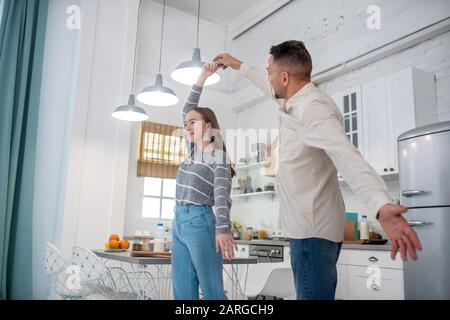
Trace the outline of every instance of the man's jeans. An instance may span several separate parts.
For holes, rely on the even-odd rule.
[[[203,299],[208,300],[226,300],[227,298],[224,292],[223,281],[223,263],[221,253],[216,251],[215,232],[216,223],[215,216],[211,207],[204,205],[186,205],[177,208],[173,222],[172,263],[173,291],[174,299],[179,300],[199,300],[199,285],[203,294]]]
[[[334,300],[337,281],[337,269],[336,264],[338,259],[342,244],[319,238],[309,238],[305,239],[290,239],[290,245],[291,263],[293,271],[297,297],[298,300]]]

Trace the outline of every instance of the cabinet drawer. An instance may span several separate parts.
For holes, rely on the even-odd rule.
[[[347,300],[348,298],[348,269],[347,265],[342,264],[338,264],[337,267],[337,283],[335,297],[338,300]]]
[[[404,289],[403,270],[380,268],[376,270],[373,268],[354,266],[348,266],[348,293],[349,299],[356,300],[404,300]]]
[[[349,265],[360,266],[364,266],[375,265],[382,268],[403,269],[403,263],[400,257],[397,256],[396,260],[392,260],[390,256],[390,251],[380,251],[358,250],[348,250],[347,257]]]
[[[339,257],[337,263],[339,265],[347,265],[348,263],[348,250],[344,250],[344,249],[340,251]]]

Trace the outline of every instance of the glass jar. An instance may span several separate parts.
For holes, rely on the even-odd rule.
[[[150,244],[150,239],[148,238],[144,238],[143,241],[142,247],[142,251],[151,251]]]
[[[143,239],[138,237],[135,237],[132,245],[132,251],[142,251],[143,249]]]
[[[247,227],[246,229],[245,236],[245,240],[252,240],[253,236],[253,228],[251,227]]]

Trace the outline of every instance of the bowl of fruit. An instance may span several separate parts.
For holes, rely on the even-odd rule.
[[[130,246],[130,245],[129,241],[124,239],[120,239],[119,235],[115,234],[110,234],[108,242],[105,243],[105,251],[108,252],[123,252],[128,250]]]

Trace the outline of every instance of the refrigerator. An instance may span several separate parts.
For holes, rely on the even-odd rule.
[[[450,299],[450,120],[413,129],[400,135],[398,141],[399,179],[401,203],[409,209],[405,217],[417,233],[423,246],[423,251],[418,252],[418,261],[408,260],[404,265],[405,299]]]

